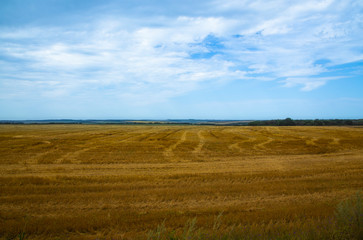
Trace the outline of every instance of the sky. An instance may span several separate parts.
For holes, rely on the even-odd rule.
[[[232,119],[281,119],[289,117],[299,119],[363,118],[363,1],[359,0],[190,0],[76,0],[0,0],[0,120],[60,119]]]

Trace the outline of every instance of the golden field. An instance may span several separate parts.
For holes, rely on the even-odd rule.
[[[212,229],[217,217],[221,212],[219,232],[248,227],[249,231],[258,231],[262,228],[280,228],[292,232],[310,226],[325,227],[334,215],[337,203],[363,188],[363,127],[248,127],[152,125],[0,125],[0,239],[19,239],[22,231],[28,239],[145,239],[148,232],[164,222],[166,228],[181,231],[187,221],[196,217],[196,227],[203,229]]]

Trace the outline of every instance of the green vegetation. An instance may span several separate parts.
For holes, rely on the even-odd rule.
[[[351,197],[351,198],[341,202],[338,206],[336,210],[337,228],[339,235],[342,239],[363,239],[363,206],[362,195],[359,191],[355,196]]]
[[[294,239],[299,240],[322,239],[339,240],[343,239],[350,240],[359,240],[363,239],[363,205],[362,196],[359,191],[356,195],[339,203],[336,209],[335,218],[319,222],[318,225],[309,221],[293,222],[276,222],[270,221],[269,223],[260,225],[234,225],[226,229],[220,229],[222,213],[216,218],[212,228],[196,227],[197,219],[189,220],[181,231],[167,229],[164,222],[158,226],[155,230],[148,233],[147,240],[199,240],[203,239],[218,240],[257,239]]]
[[[304,120],[292,120],[291,118],[287,118],[283,120],[278,119],[276,120],[269,120],[253,121],[248,123],[249,126],[340,126],[363,125],[363,119],[357,119],[353,120],[349,119],[326,119]]]

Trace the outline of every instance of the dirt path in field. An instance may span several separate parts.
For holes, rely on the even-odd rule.
[[[201,151],[205,143],[205,138],[202,134],[202,130],[199,130],[197,134],[199,139],[199,143],[195,149],[193,150],[193,154],[197,154],[201,153]]]
[[[268,137],[268,138],[267,140],[255,145],[253,148],[256,150],[261,150],[266,149],[265,145],[266,145],[273,141],[273,138]]]
[[[241,153],[242,152],[245,150],[241,147],[240,148],[240,144],[251,142],[257,141],[256,140],[255,138],[251,138],[246,140],[245,140],[234,143],[229,145],[228,148],[232,150],[234,150],[232,149],[236,150]]]
[[[181,137],[176,143],[172,145],[164,151],[163,155],[166,157],[170,158],[174,156],[173,150],[174,151],[177,147],[177,146],[181,144],[186,140],[187,132],[188,131],[184,131]]]
[[[93,143],[91,144],[85,144],[79,148],[81,148],[81,149],[71,152],[65,154],[56,160],[55,163],[60,163],[69,162],[76,163],[80,163],[80,161],[76,161],[77,157],[83,153],[93,149],[97,149],[99,147],[99,143]],[[120,137],[116,134],[115,136],[114,134],[112,135],[103,137],[98,139],[99,140],[109,140],[113,138],[118,138]],[[135,136],[130,136],[122,139],[117,142],[120,143],[125,142],[131,138],[134,138],[139,136],[137,135]]]
[[[237,142],[229,145],[228,148],[228,149],[237,151],[237,152],[241,153],[245,151],[246,151],[246,147],[245,150],[240,144],[248,143],[252,143],[258,140],[255,138],[251,138],[249,139],[248,139],[240,141]],[[258,144],[254,146],[253,145],[253,149],[255,149],[256,151],[256,149],[259,144]],[[264,141],[263,143],[265,143]]]
[[[34,156],[29,158],[29,159],[24,160],[25,163],[30,164],[37,164],[39,159],[44,156],[52,153],[56,151],[56,149],[50,149],[52,150],[47,150],[49,151],[39,153]]]
[[[335,137],[333,139],[332,137],[332,142],[329,144],[335,145],[339,145],[340,143],[340,139]]]
[[[159,139],[166,139],[171,135],[181,131],[183,130],[175,130],[173,131],[168,131],[168,133]]]
[[[78,156],[84,152],[93,149],[97,147],[83,147],[82,149],[72,152],[67,153],[62,156],[55,161],[55,163],[60,163],[69,162],[76,163],[80,163],[79,161],[75,161],[75,160]]]
[[[318,141],[318,138],[314,137],[305,141],[307,145],[317,146],[316,141]]]
[[[244,145],[242,144],[248,143],[252,143],[256,141],[257,141],[257,139],[256,137],[252,137],[250,133],[245,130],[243,133],[236,134],[235,132],[227,132],[227,134],[233,134],[236,138],[235,143],[230,144],[228,145],[228,149],[236,151],[240,153],[246,151],[246,148],[240,147]]]
[[[239,142],[232,144],[227,147],[232,150],[234,149],[240,152],[242,152],[242,148],[240,147],[239,146]]]

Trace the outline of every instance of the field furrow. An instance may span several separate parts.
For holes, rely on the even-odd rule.
[[[363,189],[363,128],[345,127],[236,127],[159,125],[38,125],[10,126],[0,125],[0,239],[15,239],[24,228],[29,239],[103,239],[105,235],[112,239],[145,239],[148,231],[164,221],[168,228],[183,231],[184,223],[197,216],[198,226],[212,226],[219,213],[223,212],[221,229],[226,229],[234,225],[250,225],[260,228],[271,222],[297,229],[307,221],[313,224],[327,224],[334,215],[335,207],[341,200]]]

